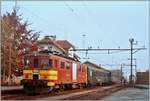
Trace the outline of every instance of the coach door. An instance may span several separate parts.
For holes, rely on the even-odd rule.
[[[74,63],[72,65],[72,80],[75,81],[77,80],[77,65],[78,64]]]

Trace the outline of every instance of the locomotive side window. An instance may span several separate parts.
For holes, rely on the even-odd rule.
[[[71,65],[68,61],[66,64],[66,69],[70,69]]]
[[[49,59],[49,67],[52,68],[52,61],[53,63],[52,59]]]
[[[54,67],[57,68],[58,66],[58,60],[54,60]]]
[[[78,71],[81,72],[81,65],[79,65]]]
[[[65,67],[65,63],[63,62],[62,61],[60,65],[62,65],[59,67],[64,68]]]
[[[83,66],[82,68],[82,72],[85,72],[85,67]]]

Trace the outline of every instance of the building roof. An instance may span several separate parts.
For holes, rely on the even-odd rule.
[[[110,71],[106,69],[101,67],[96,64],[89,61],[85,61],[84,64],[90,64],[94,66],[95,68],[102,69],[106,71],[110,72]]]
[[[61,50],[65,53],[66,53],[65,49],[63,49],[63,47],[58,44],[55,39],[50,38],[49,36],[45,36],[45,37],[37,42],[37,44],[52,44]]]
[[[59,40],[55,41],[64,49],[67,50],[72,47],[73,48],[75,48],[69,41],[65,40]]]

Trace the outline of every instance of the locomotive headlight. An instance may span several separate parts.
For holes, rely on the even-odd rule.
[[[27,75],[25,75],[25,79],[26,79],[30,76]]]
[[[31,79],[31,75],[29,74],[24,74],[23,79]]]

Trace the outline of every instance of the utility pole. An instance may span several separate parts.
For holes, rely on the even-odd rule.
[[[137,80],[137,63],[135,58],[135,78],[136,76],[135,81]]]
[[[133,84],[133,54],[136,52],[133,52],[133,45],[137,45],[137,40],[135,44],[134,42],[134,39],[132,38],[129,39],[131,49],[130,50],[130,60],[131,58],[130,63],[131,69],[130,73],[131,71],[130,78],[130,84]]]
[[[133,53],[132,55],[133,51],[133,45],[134,39],[132,37],[130,40],[129,38],[131,50],[130,51],[130,58],[131,56],[130,65],[131,66],[130,73],[131,73],[130,76],[130,82],[132,85],[132,74],[133,76],[132,67],[132,63]]]
[[[121,84],[123,81],[122,82],[123,79],[123,69],[122,71],[123,67],[121,63]]]
[[[123,51],[130,51],[130,59],[131,57],[130,65],[131,69],[130,70],[130,74],[131,72],[129,80],[130,84],[133,84],[133,77],[132,79],[133,75],[133,54],[141,50],[145,50],[146,48],[145,47],[139,48],[132,48],[134,47],[132,46],[137,44],[137,40],[135,44],[134,42],[134,39],[132,38],[129,39],[130,44],[130,48],[119,48],[121,47],[117,48],[99,48],[101,49],[97,48],[87,48],[75,49],[69,50],[72,51],[85,51],[87,55],[88,54],[90,54],[87,52],[92,51],[107,51],[109,55],[110,54],[114,52],[111,51],[125,52]],[[85,37],[84,33],[83,36],[82,34],[83,38]],[[83,42],[84,44],[84,41]]]

